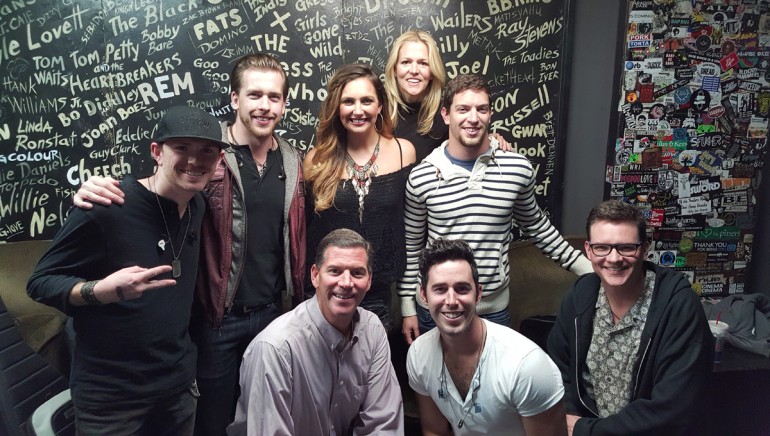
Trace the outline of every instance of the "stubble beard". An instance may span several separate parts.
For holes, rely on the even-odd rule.
[[[273,120],[272,124],[268,127],[263,128],[254,126],[252,123],[251,115],[248,113],[239,113],[238,118],[239,120],[250,134],[254,137],[258,139],[263,139],[272,136],[276,127],[278,123],[278,120]]]

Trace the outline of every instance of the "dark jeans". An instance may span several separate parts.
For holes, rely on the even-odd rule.
[[[198,322],[194,322],[191,328],[191,337],[198,347],[197,381],[201,396],[198,401],[195,435],[206,436],[218,436],[225,435],[227,425],[233,421],[236,401],[239,395],[239,372],[243,353],[254,337],[281,314],[280,310],[274,303],[263,309],[245,314],[232,312],[224,318],[221,330],[213,330]]]
[[[193,434],[193,428],[195,420],[196,400],[188,388],[183,391],[151,402],[146,401],[129,404],[104,404],[94,410],[80,407],[75,407],[76,425],[77,436],[104,435],[188,436]]]
[[[360,304],[360,307],[372,312],[379,318],[385,328],[386,331],[390,331],[392,326],[391,307],[391,297],[390,293],[380,292],[374,292],[370,293],[368,292]]]
[[[417,304],[416,307],[420,333],[423,334],[436,327],[436,325],[428,310]],[[510,311],[507,308],[500,311],[492,313],[480,315],[479,316],[487,320],[507,327],[511,327]]]

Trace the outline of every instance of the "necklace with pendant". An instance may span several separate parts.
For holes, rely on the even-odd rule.
[[[440,397],[447,396],[453,414],[458,421],[457,428],[460,429],[464,426],[469,415],[472,410],[476,413],[481,413],[482,409],[476,398],[477,392],[480,388],[481,378],[481,357],[486,339],[486,326],[482,321],[482,342],[477,354],[475,367],[478,374],[478,383],[474,387],[472,378],[470,389],[472,389],[471,400],[471,404],[467,406],[467,411],[463,404],[460,409],[462,416],[460,418],[455,410],[452,398],[442,392],[446,392],[447,377],[445,372],[446,366],[442,350],[442,369],[440,379],[442,384],[439,393]]]
[[[189,209],[189,202],[185,211],[188,215],[188,222],[182,240],[179,252],[177,253],[174,248],[173,239],[168,226],[164,212],[157,193],[153,186],[152,190],[155,195],[158,206],[160,210],[166,232],[169,238],[169,243],[171,250],[173,260],[172,261],[172,274],[173,278],[177,278],[181,276],[181,262],[179,258],[181,255],[189,228],[191,220],[191,215]],[[165,242],[162,238],[158,245],[159,245],[162,250],[165,250]]]
[[[363,222],[364,202],[364,197],[368,194],[371,183],[371,178],[376,176],[378,168],[376,164],[376,160],[379,152],[380,140],[379,134],[378,139],[371,157],[364,165],[358,165],[347,152],[346,159],[348,176],[351,181],[353,187],[359,198],[359,221]]]
[[[267,155],[265,158],[265,162],[260,162],[256,160],[249,146],[249,152],[252,153],[252,158],[254,161],[257,173],[260,178],[264,177],[265,171],[266,173]],[[233,148],[238,147],[237,143],[232,130],[232,124],[227,126],[228,138],[228,142]],[[278,148],[275,138],[271,137],[271,144],[267,152],[274,151]]]

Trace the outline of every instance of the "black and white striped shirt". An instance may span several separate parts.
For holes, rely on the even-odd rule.
[[[537,204],[534,194],[535,172],[530,162],[522,154],[498,151],[497,142],[492,140],[490,149],[478,158],[471,172],[453,164],[445,154],[446,142],[412,170],[407,183],[405,210],[407,269],[398,285],[403,317],[416,315],[414,295],[419,291],[418,262],[421,249],[436,238],[463,239],[472,247],[478,267],[480,282],[483,288],[482,299],[477,308],[480,314],[493,313],[507,308],[509,300],[509,270],[508,253],[512,235],[512,226],[516,225],[526,237],[536,238],[535,244],[547,256],[579,275],[593,271],[590,262],[564,240]]]

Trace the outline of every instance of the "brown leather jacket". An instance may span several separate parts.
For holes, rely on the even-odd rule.
[[[222,160],[218,166],[214,176],[203,192],[207,208],[201,228],[201,259],[196,286],[193,316],[204,321],[208,327],[216,329],[220,327],[225,314],[231,310],[235,293],[243,271],[246,246],[245,224],[247,220],[242,183],[233,149],[226,149]],[[302,286],[305,272],[306,232],[304,186],[300,154],[282,138],[275,136],[282,154],[286,179],[283,238],[285,250],[284,266],[286,286],[285,295],[293,299],[295,304],[302,299]],[[223,138],[227,138],[226,126],[223,122]]]

